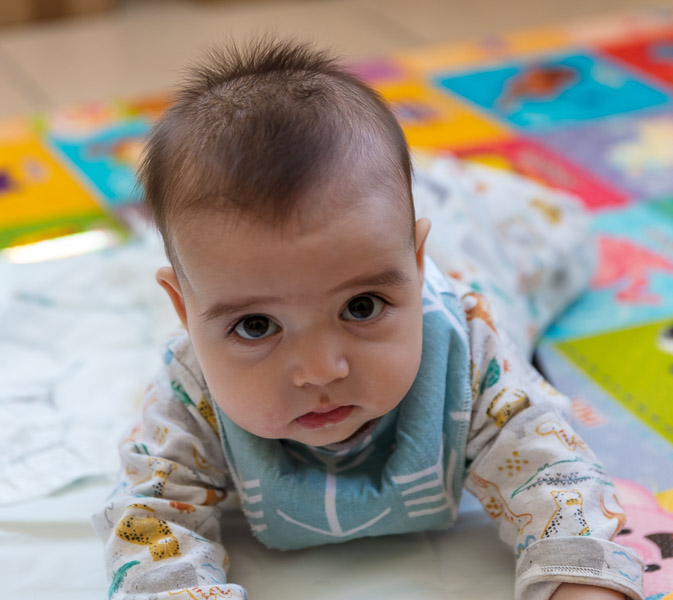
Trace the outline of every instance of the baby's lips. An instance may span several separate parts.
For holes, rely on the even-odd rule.
[[[336,424],[346,419],[350,414],[354,407],[350,405],[339,407],[327,412],[313,412],[307,413],[297,418],[296,421],[300,426],[310,429],[314,429]]]

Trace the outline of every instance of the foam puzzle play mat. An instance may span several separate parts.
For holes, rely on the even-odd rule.
[[[414,149],[433,154],[448,154],[524,175],[538,182],[576,194],[591,212],[599,259],[590,286],[541,338],[537,355],[542,372],[572,400],[577,431],[592,447],[614,476],[628,519],[619,540],[637,550],[646,563],[645,589],[648,600],[672,599],[673,587],[673,11],[657,10],[531,30],[393,54],[357,64],[354,70],[387,98]],[[36,242],[97,233],[117,243],[133,236],[140,194],[134,175],[144,135],[171,100],[167,97],[136,100],[114,99],[0,122],[0,247],[9,251],[39,246]]]

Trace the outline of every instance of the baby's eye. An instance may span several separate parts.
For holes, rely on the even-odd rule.
[[[378,316],[383,310],[385,303],[380,297],[368,294],[357,296],[349,300],[342,312],[341,316],[344,320],[351,321],[363,321],[370,320]]]
[[[279,326],[266,316],[260,315],[250,315],[240,320],[235,326],[233,330],[238,336],[246,340],[257,340],[262,339],[274,334],[279,330]]]

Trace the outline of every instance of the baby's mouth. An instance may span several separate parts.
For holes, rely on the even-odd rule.
[[[308,429],[315,429],[334,425],[346,419],[351,413],[354,407],[353,405],[346,405],[324,412],[309,412],[297,418],[296,422],[301,426]]]

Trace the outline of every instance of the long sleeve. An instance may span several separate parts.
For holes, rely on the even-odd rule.
[[[561,582],[581,583],[615,589],[634,599],[642,599],[642,566],[638,557],[628,549],[611,541],[624,524],[625,518],[614,487],[599,460],[573,430],[567,419],[569,401],[545,381],[527,362],[511,341],[497,332],[484,297],[465,288],[461,298],[467,316],[471,348],[471,375],[473,395],[472,419],[466,452],[469,469],[465,487],[479,499],[485,510],[498,524],[501,537],[513,550],[517,558],[516,587],[515,595],[518,600],[547,600]]]
[[[227,476],[213,411],[194,382],[177,382],[168,369],[164,368],[146,391],[141,419],[120,446],[122,468],[118,484],[106,505],[93,518],[94,528],[105,543],[106,566],[110,583],[109,598],[115,600],[167,600],[173,598],[246,599],[244,588],[226,582],[227,555],[221,540],[219,503],[225,499],[227,492]]]

